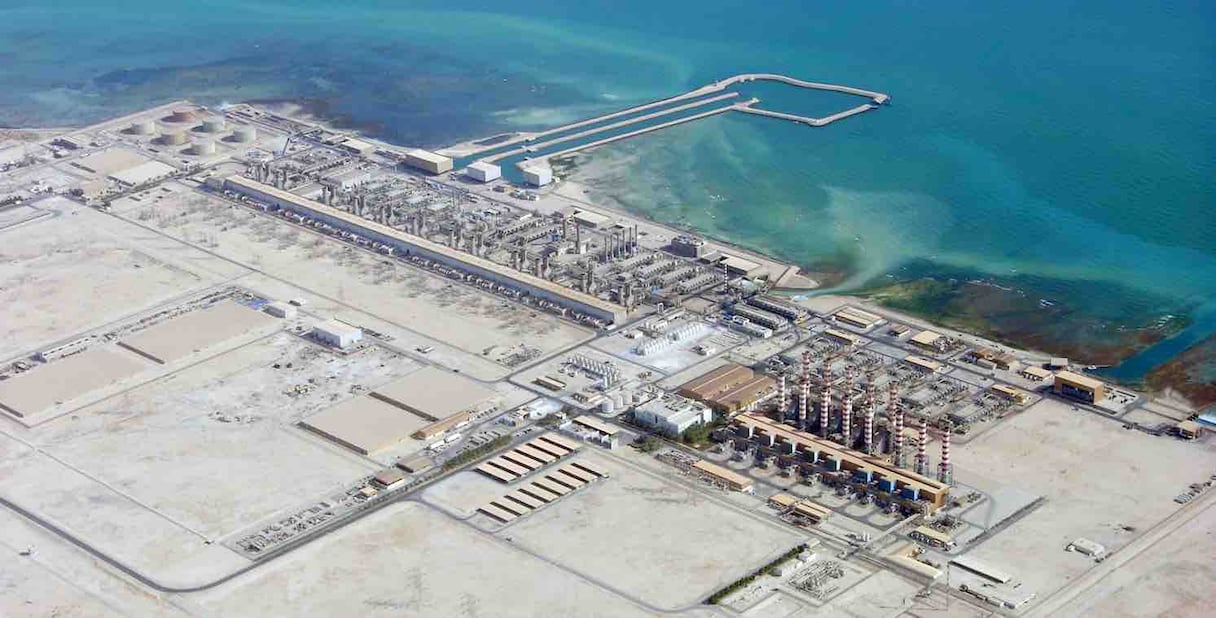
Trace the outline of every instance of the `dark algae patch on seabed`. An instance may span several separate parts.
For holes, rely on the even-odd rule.
[[[1185,350],[1182,354],[1152,370],[1146,378],[1146,385],[1153,390],[1158,391],[1173,389],[1183,396],[1193,405],[1200,407],[1216,403],[1216,334]]]
[[[1009,345],[1068,357],[1077,363],[1111,366],[1185,327],[1185,307],[1174,306],[1166,300],[1120,288],[1107,282],[1066,281],[1026,276],[997,279],[961,270],[953,271],[925,264],[914,264],[895,273],[875,279],[856,292],[890,308],[919,316],[947,326],[1000,341]]]

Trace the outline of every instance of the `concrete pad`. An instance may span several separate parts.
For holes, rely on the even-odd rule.
[[[39,366],[0,382],[0,407],[13,414],[23,417],[34,415],[53,406],[62,404],[95,390],[135,375],[148,367],[136,357],[107,347],[95,347],[79,353]]]
[[[421,505],[403,502],[386,508],[230,582],[190,597],[211,614],[222,616],[361,616],[369,618],[402,616],[595,617],[652,615],[612,594]]]
[[[798,544],[803,538],[790,529],[758,520],[668,481],[653,477],[604,454],[584,449],[578,459],[589,458],[595,466],[607,471],[610,476],[561,499],[500,532],[517,543],[583,575],[601,581],[654,606],[671,609],[692,604]]]
[[[230,300],[224,300],[203,309],[193,311],[157,324],[121,340],[118,344],[161,364],[170,363],[253,330],[277,324],[275,319],[264,313],[249,308]]]

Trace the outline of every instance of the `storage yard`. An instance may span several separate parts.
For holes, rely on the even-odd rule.
[[[715,603],[743,616],[911,616],[1200,614],[1211,599],[1201,593],[1216,476],[1216,438],[1195,409],[1108,383],[1069,360],[1006,347],[840,296],[783,296],[784,282],[814,287],[795,267],[587,203],[539,160],[519,171],[487,161],[542,136],[563,144],[562,128],[436,152],[392,145],[241,104],[214,110],[181,101],[34,144],[30,161],[0,174],[0,190],[30,196],[0,209],[0,550],[14,553],[0,565],[0,615],[90,615],[716,615]],[[638,107],[657,117],[711,103],[741,80],[787,78],[761,74],[723,80],[704,91]],[[568,126],[588,135],[634,123],[628,110]],[[771,115],[747,102],[729,107]]]

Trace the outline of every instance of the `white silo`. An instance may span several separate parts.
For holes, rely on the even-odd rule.
[[[208,133],[219,133],[226,129],[226,123],[224,117],[212,117],[204,120],[202,124],[202,131]]]

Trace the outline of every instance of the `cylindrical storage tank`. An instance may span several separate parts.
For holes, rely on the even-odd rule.
[[[185,133],[181,131],[167,131],[161,134],[161,143],[168,145],[178,145],[183,144],[187,141],[187,137]]]
[[[243,126],[236,128],[233,134],[233,139],[237,142],[245,143],[254,141],[257,135],[255,127],[249,126]]]
[[[600,404],[600,412],[606,415],[615,414],[616,408],[615,401],[611,398],[605,398]]]
[[[154,120],[147,119],[149,120],[140,120],[133,123],[130,128],[129,132],[136,135],[152,135],[156,129],[156,124]]]
[[[219,117],[213,117],[204,120],[202,126],[203,132],[210,133],[218,133],[224,130],[226,126],[225,118]]]
[[[201,140],[194,143],[191,150],[194,155],[213,155],[216,151],[216,146],[213,140]]]
[[[164,119],[166,122],[177,123],[183,123],[192,122],[195,117],[193,110],[186,108],[172,110],[171,114]]]

